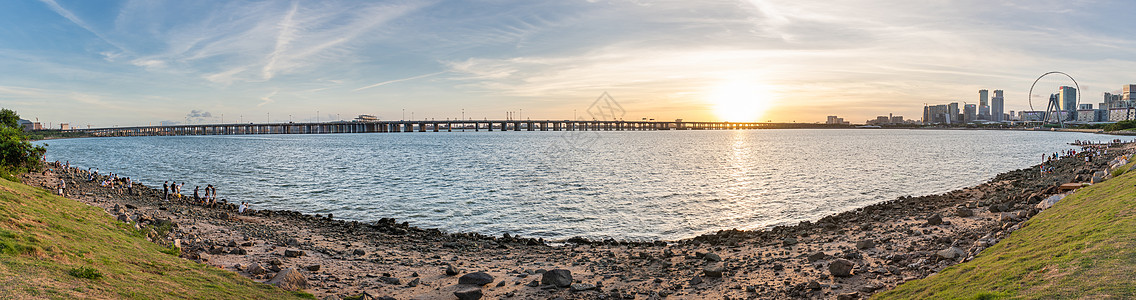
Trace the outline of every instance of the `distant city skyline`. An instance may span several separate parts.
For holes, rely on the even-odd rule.
[[[517,118],[550,119],[581,118],[589,104],[606,91],[626,110],[626,119],[725,121],[823,122],[833,114],[855,123],[889,113],[919,119],[925,103],[978,102],[974,94],[979,89],[1004,90],[1003,111],[1031,110],[1026,100],[1030,82],[1047,71],[1063,71],[1078,79],[1081,104],[1095,104],[1136,80],[1128,70],[1136,69],[1136,38],[1129,33],[1136,20],[1117,16],[1117,12],[1136,11],[1136,3],[1125,1],[956,1],[929,3],[905,1],[713,1],[684,2],[624,1],[493,2],[489,3],[356,1],[285,2],[203,1],[182,2],[41,0],[8,2],[0,15],[0,105],[45,123],[100,127],[193,123],[289,121],[348,119],[366,113],[386,120],[434,118],[504,119],[507,111]],[[1047,77],[1034,91],[1033,110],[1042,110],[1051,94],[1072,82]],[[976,116],[998,107],[993,97],[987,108],[976,107]]]

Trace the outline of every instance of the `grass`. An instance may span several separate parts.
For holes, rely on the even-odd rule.
[[[175,257],[181,251],[177,248],[168,248],[146,241],[145,234],[149,229],[137,230],[130,226],[116,221],[100,209],[56,196],[45,190],[0,179],[0,287],[0,299],[46,298],[53,299],[312,299],[312,295],[301,292],[289,292],[242,277],[234,273]],[[155,228],[159,231],[168,232],[169,228]]]
[[[950,267],[930,277],[905,283],[893,290],[875,295],[879,299],[1061,299],[1078,298],[1101,299],[1136,299],[1136,175],[1131,172],[1103,183],[1084,188],[1028,221],[1025,227],[1015,232],[971,261]]]

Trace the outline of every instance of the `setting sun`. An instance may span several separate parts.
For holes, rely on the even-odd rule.
[[[770,106],[769,92],[765,90],[760,86],[747,82],[730,82],[719,86],[710,91],[707,100],[713,107],[714,114],[723,121],[740,122],[758,121]]]

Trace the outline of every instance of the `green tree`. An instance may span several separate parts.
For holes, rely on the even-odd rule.
[[[2,109],[0,112],[0,168],[3,173],[16,172],[24,172],[39,169],[39,159],[47,150],[42,146],[34,146],[29,142],[28,137],[18,125],[19,116],[14,111],[7,109]]]
[[[0,125],[8,127],[19,128],[19,123],[20,117],[13,111],[9,109],[0,109]]]

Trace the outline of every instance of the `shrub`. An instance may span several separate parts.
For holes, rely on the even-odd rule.
[[[104,276],[97,270],[92,268],[84,267],[74,268],[68,271],[68,274],[75,277],[80,278],[95,280],[101,279]]]
[[[181,247],[172,246],[171,247],[160,250],[160,252],[174,256],[180,256],[181,252]]]

